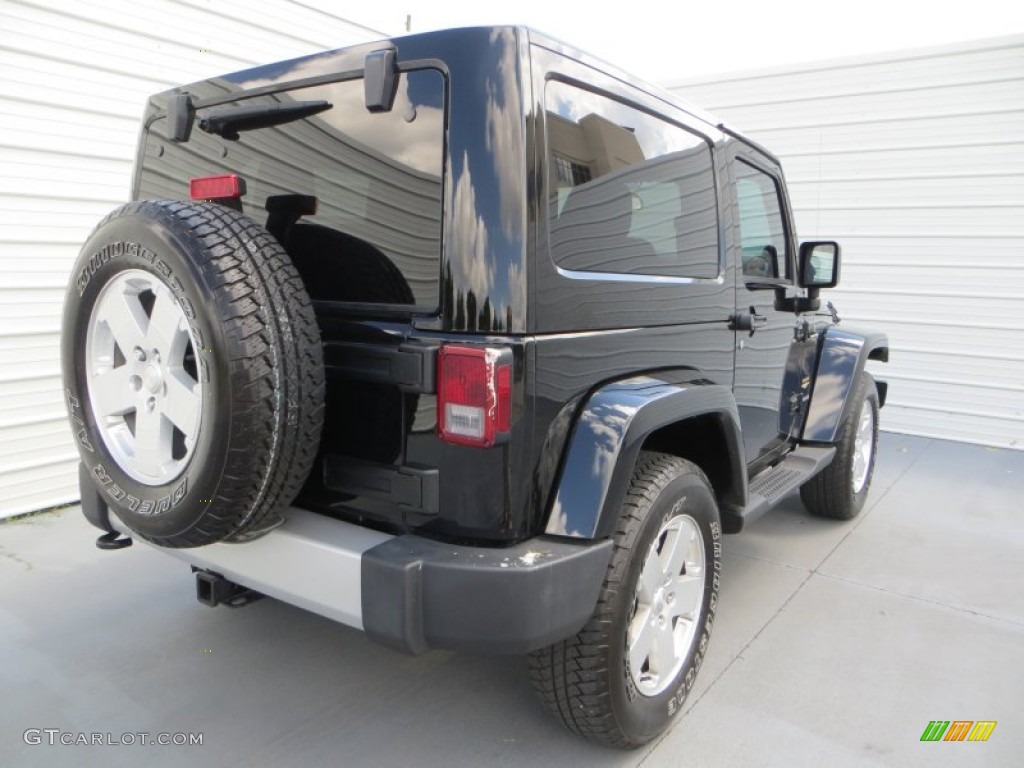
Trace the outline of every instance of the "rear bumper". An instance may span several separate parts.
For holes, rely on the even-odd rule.
[[[391,536],[293,507],[282,526],[253,541],[242,544],[221,543],[190,549],[160,549],[196,567],[218,573],[231,581],[367,632],[376,641],[414,655],[435,648],[482,653],[524,653],[568,637],[580,630],[594,610],[611,553],[612,541],[582,542],[539,537],[505,549],[448,545],[413,535]],[[119,520],[111,516],[112,525],[126,535],[131,535]]]
[[[484,653],[526,653],[570,636],[582,628],[595,608],[612,550],[612,540],[578,543],[541,536],[511,547],[498,549],[447,545],[412,535],[398,536],[365,552],[362,561],[362,601],[364,630],[378,642],[414,654],[435,648]]]

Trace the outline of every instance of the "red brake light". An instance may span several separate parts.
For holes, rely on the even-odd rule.
[[[438,429],[441,440],[480,447],[493,446],[500,435],[509,431],[511,419],[511,378],[512,367],[510,362],[499,362],[502,355],[500,350],[457,346],[443,346],[438,352]]]
[[[199,177],[190,179],[190,197],[194,200],[208,200],[239,199],[245,192],[244,181],[236,174]]]
[[[501,365],[496,368],[496,394],[497,398],[496,409],[496,421],[495,428],[497,432],[506,432],[510,431],[511,411],[512,369],[511,365]]]

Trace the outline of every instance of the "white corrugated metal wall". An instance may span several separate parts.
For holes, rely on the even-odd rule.
[[[65,418],[59,375],[58,346],[61,307],[69,270],[86,235],[103,215],[126,199],[144,99],[153,92],[226,72],[382,37],[381,33],[317,10],[309,1],[271,0],[249,3],[238,0],[108,0],[31,2],[0,0],[0,518],[77,499],[76,454]]]
[[[801,236],[841,238],[845,249],[843,285],[831,294],[848,322],[879,326],[890,332],[895,355],[883,373],[893,383],[884,426],[892,430],[1005,446],[1024,447],[1024,350],[1017,325],[1024,312],[1024,35],[988,41],[679,83],[673,89],[733,123],[783,156]],[[0,517],[76,499],[75,456],[61,398],[57,349],[61,302],[70,266],[87,232],[104,213],[125,199],[143,101],[152,92],[219,73],[377,37],[381,34],[315,9],[331,7],[320,0],[264,0],[254,7],[238,0],[105,0],[49,2],[1,1],[0,6]]]
[[[1024,449],[1024,110],[1024,34],[1011,37],[675,83],[671,89],[723,118],[782,156],[801,239],[834,238],[842,241],[844,258],[841,286],[829,294],[845,322],[887,330],[892,343],[892,362],[876,369],[892,383],[882,423],[887,430]]]

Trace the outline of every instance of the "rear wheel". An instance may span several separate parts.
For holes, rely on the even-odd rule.
[[[831,464],[800,488],[801,498],[805,506],[812,515],[843,520],[851,519],[860,513],[866,500],[873,475],[878,436],[879,399],[873,377],[863,372],[855,386],[848,415],[839,431],[836,454]]]
[[[135,534],[164,546],[183,547],[250,538],[276,525],[305,480],[318,447],[323,412],[324,376],[318,326],[301,280],[284,251],[260,225],[240,214],[215,204],[147,200],[122,207],[102,221],[81,250],[65,305],[62,358],[68,404],[83,463],[111,509]]]
[[[591,740],[626,749],[646,743],[663,731],[679,711],[692,688],[707,647],[716,609],[721,555],[719,516],[715,497],[705,476],[694,464],[673,456],[646,452],[640,455],[620,516],[613,553],[595,612],[578,635],[531,654],[531,676],[535,688],[549,710],[573,731]]]

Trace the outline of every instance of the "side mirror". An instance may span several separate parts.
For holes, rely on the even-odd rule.
[[[830,288],[834,287],[839,283],[840,269],[840,247],[838,243],[833,241],[811,241],[802,243],[799,249],[799,266],[800,286],[811,289]]]

